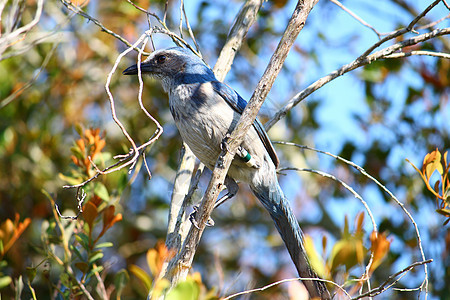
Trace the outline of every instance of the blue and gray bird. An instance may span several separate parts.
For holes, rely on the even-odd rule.
[[[153,52],[140,66],[142,74],[146,74],[161,80],[163,88],[169,94],[169,105],[172,116],[184,142],[188,145],[199,160],[212,170],[220,154],[224,139],[235,127],[247,103],[240,95],[227,85],[218,81],[212,71],[200,58],[183,48],[176,47]],[[229,169],[225,182],[228,193],[217,202],[216,206],[235,195],[238,189],[236,181],[248,183],[252,191],[269,213],[277,228],[301,277],[306,278],[317,278],[308,261],[303,244],[302,232],[295,216],[278,182],[276,172],[279,162],[277,155],[261,123],[256,119],[245,137]],[[330,299],[329,294],[323,282],[305,279],[304,283],[312,297],[319,297],[323,299]],[[139,72],[136,64],[123,71],[123,75],[133,75]]]

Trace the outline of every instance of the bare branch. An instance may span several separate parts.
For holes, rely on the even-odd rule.
[[[384,43],[399,36],[412,31],[415,25],[421,19],[435,6],[442,0],[436,0],[426,8],[423,12],[413,19],[407,27],[403,29],[398,30],[380,40],[364,52],[358,59],[362,60],[363,59],[369,55],[373,50],[377,48]]]
[[[75,13],[91,21],[96,25],[101,28],[101,30],[111,35],[122,42],[129,47],[132,47],[133,50],[140,51],[128,41],[124,38],[116,33],[107,28],[99,21],[83,11],[78,7],[74,5],[70,1],[66,0],[60,0],[63,5],[70,10]],[[145,55],[149,55],[149,53],[145,52],[144,53]]]
[[[449,5],[446,1],[447,0],[442,0],[443,4],[445,5],[448,10],[450,10],[450,6]]]
[[[414,227],[418,243],[419,250],[421,254],[423,261],[427,261],[426,260],[424,252],[420,233],[417,224],[414,219],[410,213],[405,207],[403,203],[399,201],[395,195],[375,178],[369,174],[365,171],[366,170],[353,162],[336,155],[332,154],[328,152],[301,145],[297,145],[292,143],[283,142],[279,144],[298,146],[297,147],[314,151],[320,153],[325,154],[332,157],[353,167],[359,171],[360,173],[368,178],[376,184],[392,198],[400,207],[410,220]],[[428,270],[427,265],[425,262],[424,267],[425,278],[422,284],[422,289],[424,285],[427,292],[428,287]]]
[[[418,27],[417,26],[417,30],[421,30],[431,28],[435,26],[445,20],[449,18],[450,18],[450,14],[448,14],[448,15],[440,19],[430,23],[429,24]]]
[[[405,47],[417,44],[436,37],[450,34],[450,26],[449,28],[437,29],[431,32],[425,33],[397,43],[393,45],[380,50],[368,56],[364,57],[361,56],[353,61],[345,65],[323,77],[317,80],[313,83],[290,99],[285,106],[278,111],[265,125],[266,130],[268,130],[277,122],[286,115],[288,111],[289,111],[300,102],[315,91],[336,78],[345,74],[355,69],[369,64],[377,60],[386,58]]]
[[[105,87],[110,102],[111,112],[113,119],[119,127],[124,135],[130,143],[132,148],[128,154],[113,157],[121,159],[116,163],[102,170],[100,170],[91,160],[91,163],[96,170],[96,174],[87,180],[80,184],[71,186],[64,186],[64,188],[72,188],[84,186],[86,184],[95,179],[99,176],[117,171],[127,166],[130,166],[130,172],[134,167],[139,157],[143,152],[147,146],[151,144],[159,138],[163,131],[162,127],[156,119],[148,113],[143,104],[142,99],[143,84],[140,66],[143,50],[145,47],[153,30],[149,30],[142,35],[135,44],[119,54],[112,69],[108,75]],[[143,44],[141,48],[137,48],[139,52],[138,59],[138,71],[140,86],[138,96],[140,108],[143,110],[147,117],[153,121],[157,127],[154,133],[147,142],[137,147],[136,144],[118,118],[115,109],[115,102],[109,87],[112,76],[115,72],[121,59],[129,52],[136,48],[142,41]]]
[[[14,30],[13,27],[9,29],[13,31],[8,32],[9,30],[0,35],[0,55],[8,48],[18,41],[17,40],[21,34],[25,34],[31,30],[39,21],[41,17],[43,8],[44,0],[37,0],[37,7],[35,15],[31,22],[19,28]],[[2,3],[1,9],[2,11],[7,2]],[[22,20],[15,20],[16,23]],[[25,39],[25,36],[21,37]]]
[[[178,171],[175,179],[169,215],[169,221],[168,232],[166,240],[166,246],[170,249],[175,249],[178,251],[186,237],[187,233],[184,229],[191,224],[186,222],[185,211],[198,184],[202,173],[204,169],[204,165],[200,164],[194,179],[191,180],[193,173],[195,162],[195,157],[187,145],[183,143]],[[234,24],[216,63],[214,68],[214,72],[217,78],[222,81],[225,77],[226,73],[230,70],[235,54],[239,49],[246,34],[255,21],[258,11],[262,4],[262,0],[249,0],[242,6],[235,19]],[[165,262],[162,273],[160,271],[160,278],[165,277],[174,272],[173,268],[176,267],[176,257],[169,263]],[[192,184],[189,189],[189,182]],[[172,268],[166,269],[170,266]]]
[[[188,19],[185,9],[184,2],[182,2],[182,10],[184,17],[186,25],[187,28],[190,36],[196,47],[197,52],[200,53],[200,50],[198,45],[191,27],[189,22]]]
[[[420,50],[421,51],[415,51],[405,52],[395,53],[385,56],[385,58],[400,58],[407,57],[415,55],[430,56],[442,58],[446,59],[450,59],[450,54],[441,52],[424,51]]]
[[[366,22],[360,17],[342,4],[342,3],[337,0],[329,0],[333,3],[342,9],[349,14],[359,22],[370,29],[379,37],[380,39],[382,34],[378,32],[375,28]]]
[[[423,265],[425,266],[433,261],[433,259],[427,259],[429,260],[419,261],[421,262],[416,262],[401,270],[389,276],[389,277],[386,281],[376,288],[373,289],[356,297],[352,298],[352,300],[355,300],[360,299],[366,297],[373,297],[382,293],[398,281],[396,277],[410,271],[412,269],[418,266]]]
[[[236,293],[228,296],[222,299],[223,300],[228,300],[234,298],[238,296],[245,295],[266,290],[272,287],[279,285],[283,283],[297,281],[301,280],[302,281],[318,281],[326,283],[328,283],[335,286],[345,294],[348,298],[349,299],[351,299],[351,296],[343,287],[332,281],[318,278],[305,278],[299,277],[297,278],[290,278],[281,280],[259,288],[249,290]]]
[[[59,44],[55,44],[52,48],[46,55],[41,65],[37,71],[38,72],[34,72],[34,76],[27,82],[18,89],[11,94],[0,102],[0,109],[4,108],[6,106],[17,98],[24,91],[33,85],[47,65],[53,55]]]
[[[76,200],[77,198],[77,208],[78,212],[77,215],[73,216],[65,216],[61,214],[58,206],[55,202],[54,204],[55,208],[58,215],[61,219],[77,220],[79,216],[83,211],[83,204],[85,199],[87,195],[83,189],[79,188],[78,190],[77,188]],[[81,195],[80,197],[79,193],[81,189]]]
[[[227,40],[220,54],[213,70],[219,81],[223,81],[231,68],[232,63],[238,50],[239,50],[248,31],[255,21],[259,10],[262,5],[262,0],[248,0],[241,8],[228,35]]]

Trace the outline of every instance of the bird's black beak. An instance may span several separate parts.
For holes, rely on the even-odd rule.
[[[138,74],[138,69],[137,64],[135,64],[125,69],[122,73],[124,75],[134,75]],[[152,68],[150,64],[145,62],[143,63],[141,63],[141,71],[143,74],[148,73],[152,73]]]

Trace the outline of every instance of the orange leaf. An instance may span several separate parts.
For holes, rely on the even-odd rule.
[[[364,212],[361,212],[357,215],[356,220],[356,226],[355,235],[360,234],[364,233],[363,232],[364,219],[365,215]]]
[[[93,226],[96,216],[97,218],[98,212],[97,207],[93,201],[90,201],[86,203],[83,208],[83,213],[82,213],[85,220],[89,227],[90,231],[91,234]]]
[[[20,216],[17,212],[13,223],[11,219],[8,219],[0,225],[0,238],[4,246],[0,254],[3,255],[8,251],[22,234],[31,222],[31,218],[27,218],[21,223],[19,222]]]
[[[116,215],[114,215],[115,211],[115,207],[112,205],[111,205],[105,209],[103,213],[103,229],[102,231],[103,233],[111,227],[117,222],[122,220],[122,216],[120,213]]]
[[[378,235],[373,231],[370,237],[371,244],[371,251],[374,253],[373,262],[369,271],[369,272],[373,272],[382,262],[385,258],[388,252],[389,252],[391,241],[387,239],[386,234],[384,233],[378,233]]]
[[[157,278],[160,272],[165,261],[171,259],[175,256],[176,252],[175,250],[169,250],[166,246],[164,242],[160,241],[158,241],[158,242],[154,249],[149,249],[147,252],[146,257],[149,268],[151,271],[154,277]]]
[[[85,143],[83,139],[79,139],[75,141],[75,142],[81,151],[82,152],[84,153],[85,149]]]

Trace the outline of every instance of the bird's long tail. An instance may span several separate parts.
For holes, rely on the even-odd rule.
[[[311,267],[304,247],[302,231],[294,214],[276,178],[270,181],[268,185],[267,182],[263,185],[251,186],[253,192],[267,210],[272,218],[278,231],[280,234],[286,246],[300,277],[305,278],[319,278]],[[331,299],[324,282],[315,280],[302,280],[312,298],[319,297],[322,299]]]

